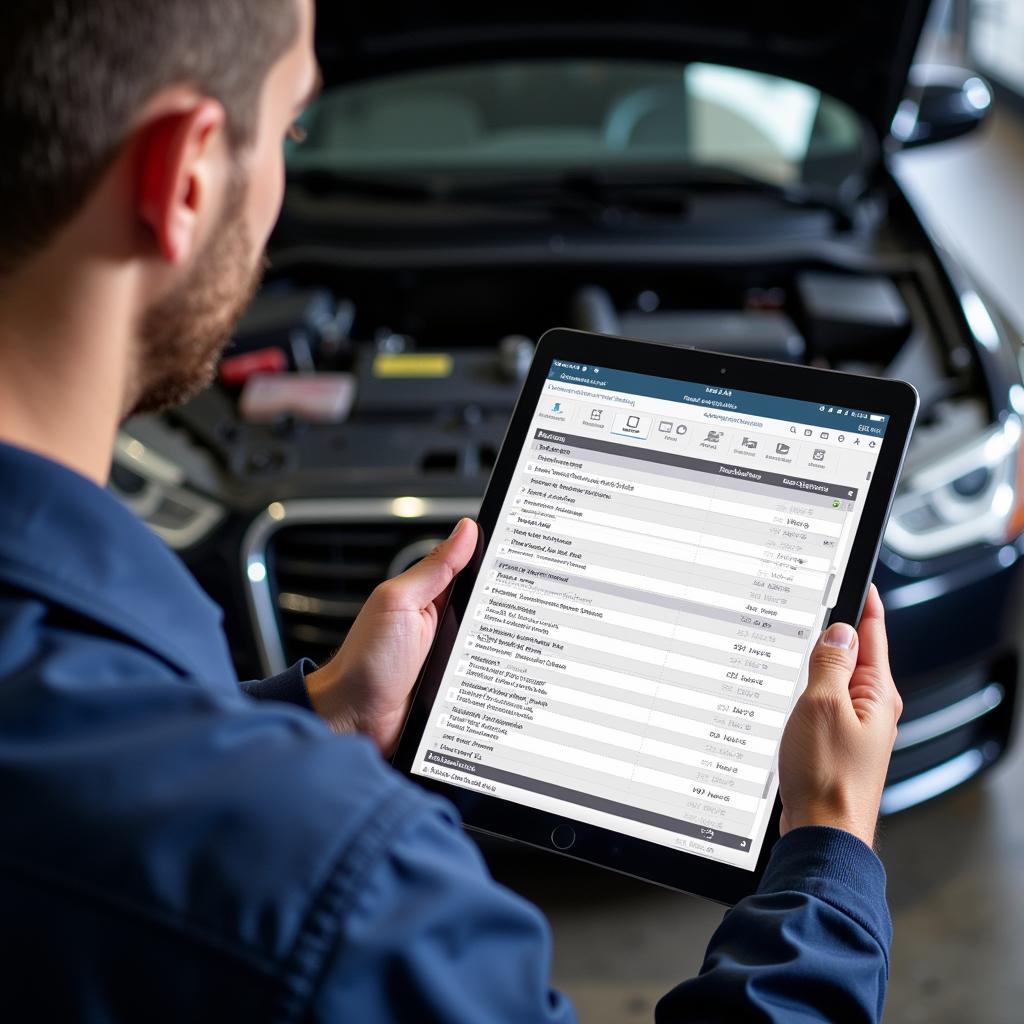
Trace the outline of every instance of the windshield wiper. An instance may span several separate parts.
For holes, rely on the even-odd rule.
[[[412,172],[405,174],[356,174],[323,167],[291,171],[289,179],[314,193],[353,196],[370,199],[427,203],[532,206],[554,214],[607,222],[628,213],[678,219],[688,216],[697,196],[711,194],[759,195],[794,208],[824,210],[832,215],[838,228],[851,227],[857,197],[847,198],[835,190],[809,185],[782,185],[730,168],[708,167],[665,170],[647,174],[588,171],[551,173],[494,174],[487,172]]]
[[[570,199],[589,208],[638,210],[680,216],[688,213],[696,196],[712,193],[763,196],[795,208],[823,210],[831,214],[838,225],[846,228],[852,225],[856,196],[848,198],[833,190],[811,185],[783,185],[729,168],[705,167],[644,175],[617,175],[611,172],[583,172],[541,177],[512,176],[502,179],[488,178],[448,189],[447,198],[468,201],[542,201],[546,198]]]

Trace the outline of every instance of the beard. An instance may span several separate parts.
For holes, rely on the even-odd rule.
[[[128,414],[159,412],[182,404],[212,384],[220,357],[234,329],[257,292],[267,260],[263,254],[252,267],[252,244],[243,213],[246,185],[236,173],[229,184],[221,222],[185,280],[145,312],[141,325],[133,403]]]

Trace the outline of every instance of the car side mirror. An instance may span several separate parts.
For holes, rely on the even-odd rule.
[[[991,108],[992,92],[987,82],[974,72],[961,68],[918,64],[910,70],[908,94],[898,108],[891,127],[892,135],[905,149],[944,141],[968,134],[980,126]]]

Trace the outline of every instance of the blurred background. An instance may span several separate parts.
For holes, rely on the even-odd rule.
[[[634,2],[628,16],[561,17],[558,4],[522,5],[483,16],[395,2],[380,13],[321,6],[318,46],[327,88],[305,118],[306,142],[288,152],[289,188],[265,286],[240,328],[213,388],[180,411],[130,421],[119,441],[112,488],[176,549],[224,611],[236,664],[243,679],[278,670],[301,654],[324,658],[335,648],[373,585],[421,558],[460,516],[475,512],[537,337],[556,325],[912,380],[922,394],[922,413],[876,574],[889,614],[894,671],[907,704],[886,792],[881,838],[896,926],[887,1019],[896,1022],[1018,1022],[1024,1002],[1024,753],[1016,740],[1022,623],[1024,244],[1024,0],[910,0],[796,12],[797,4],[750,10],[750,21],[680,5]],[[555,928],[555,976],[590,1024],[650,1020],[655,999],[697,968],[720,907],[528,849],[485,842],[495,875],[541,905]]]

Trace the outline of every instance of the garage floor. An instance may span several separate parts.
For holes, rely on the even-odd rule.
[[[880,847],[889,872],[890,896],[896,931],[886,1020],[892,1024],[1010,1024],[1024,1019],[1024,744],[1010,759],[984,778],[949,796],[885,822]],[[621,1024],[652,1020],[654,1002],[676,982],[698,970],[706,942],[722,916],[720,907],[549,855],[501,847],[490,856],[497,877],[536,902],[547,913],[555,931],[555,982],[572,997],[585,1024]],[[982,140],[958,142],[904,156],[898,169],[912,194],[969,266],[1018,324],[1024,325],[1024,288],[1019,287],[1024,255],[1024,125],[1001,111]]]

